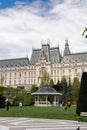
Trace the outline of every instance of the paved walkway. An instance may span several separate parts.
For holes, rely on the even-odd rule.
[[[47,119],[43,119],[27,118],[0,118],[0,130],[76,130],[78,126],[80,126],[80,130],[87,130],[87,123],[83,122],[80,122],[80,123],[76,121],[69,121],[61,120]]]

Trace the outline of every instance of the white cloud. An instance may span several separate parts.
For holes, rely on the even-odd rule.
[[[78,52],[87,51],[87,46],[86,44],[87,40],[82,37],[82,32],[87,24],[87,13],[86,6],[87,8],[87,3],[85,0],[81,1],[77,0],[74,3],[73,0],[66,0],[62,1],[54,2],[51,0],[51,3],[46,3],[49,4],[45,6],[45,3],[42,7],[42,5],[41,1],[37,1],[31,4],[21,3],[16,2],[16,6],[14,8],[10,8],[4,9],[0,11],[0,58],[5,58],[24,57],[28,53],[30,59],[32,51],[32,47],[37,48],[41,48],[41,40],[43,39],[46,43],[48,38],[49,40],[50,38],[50,45],[52,46],[56,46],[59,44],[61,50],[63,51],[65,43],[64,43],[66,38],[68,37],[70,43],[70,47],[72,52]]]

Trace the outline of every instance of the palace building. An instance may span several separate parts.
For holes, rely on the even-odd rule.
[[[65,75],[68,81],[69,77],[71,78],[71,81],[73,81],[74,77],[78,77],[80,80],[83,71],[87,71],[87,52],[81,53],[71,53],[70,49],[69,48],[68,39],[67,41],[66,39],[65,44],[63,55],[60,52],[60,51],[59,47],[53,47],[51,48],[49,43],[45,44],[42,44],[41,48],[37,49],[32,49],[32,53],[30,61],[28,58],[29,57],[23,58],[10,59],[0,60],[0,85],[2,85],[8,87],[22,87],[28,90],[30,89],[33,84],[39,86],[41,81],[41,77],[44,71],[47,71],[53,80],[55,84]]]

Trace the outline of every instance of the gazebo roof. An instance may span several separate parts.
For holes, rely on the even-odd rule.
[[[62,93],[58,92],[53,88],[48,86],[49,85],[45,85],[44,87],[38,89],[36,92],[32,93],[32,95],[62,95]]]

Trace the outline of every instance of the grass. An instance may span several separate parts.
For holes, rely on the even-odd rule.
[[[51,119],[55,119],[70,120],[75,120],[79,121],[79,119],[85,122],[87,122],[87,117],[83,117],[79,118],[76,114],[76,108],[75,106],[71,106],[73,107],[66,109],[68,110],[63,110],[61,111],[59,107],[41,107],[27,106],[23,106],[23,107],[22,111],[20,111],[18,106],[14,107],[15,106],[10,106],[9,111],[6,111],[5,107],[4,109],[0,108],[0,117],[18,117],[33,118],[40,118]]]
[[[29,106],[24,106],[21,112],[19,109],[19,107],[15,107],[11,106],[9,109],[9,111],[6,111],[6,109],[0,109],[0,117],[26,117],[39,118],[43,118],[58,119],[75,119],[76,117],[75,111],[75,107],[71,107],[70,109],[61,111],[58,107],[35,107],[31,106],[33,107]]]
[[[27,106],[23,106],[23,107],[22,111],[20,111],[18,106],[16,107],[11,106],[9,109],[9,111],[6,111],[5,107],[4,109],[1,109],[0,107],[0,117],[19,117],[34,118],[40,118],[53,119],[57,119],[72,120],[78,120],[78,118],[76,114],[76,108],[74,107],[72,107],[66,110],[61,111],[59,108],[60,107],[39,107]],[[86,120],[87,122],[87,117]]]

